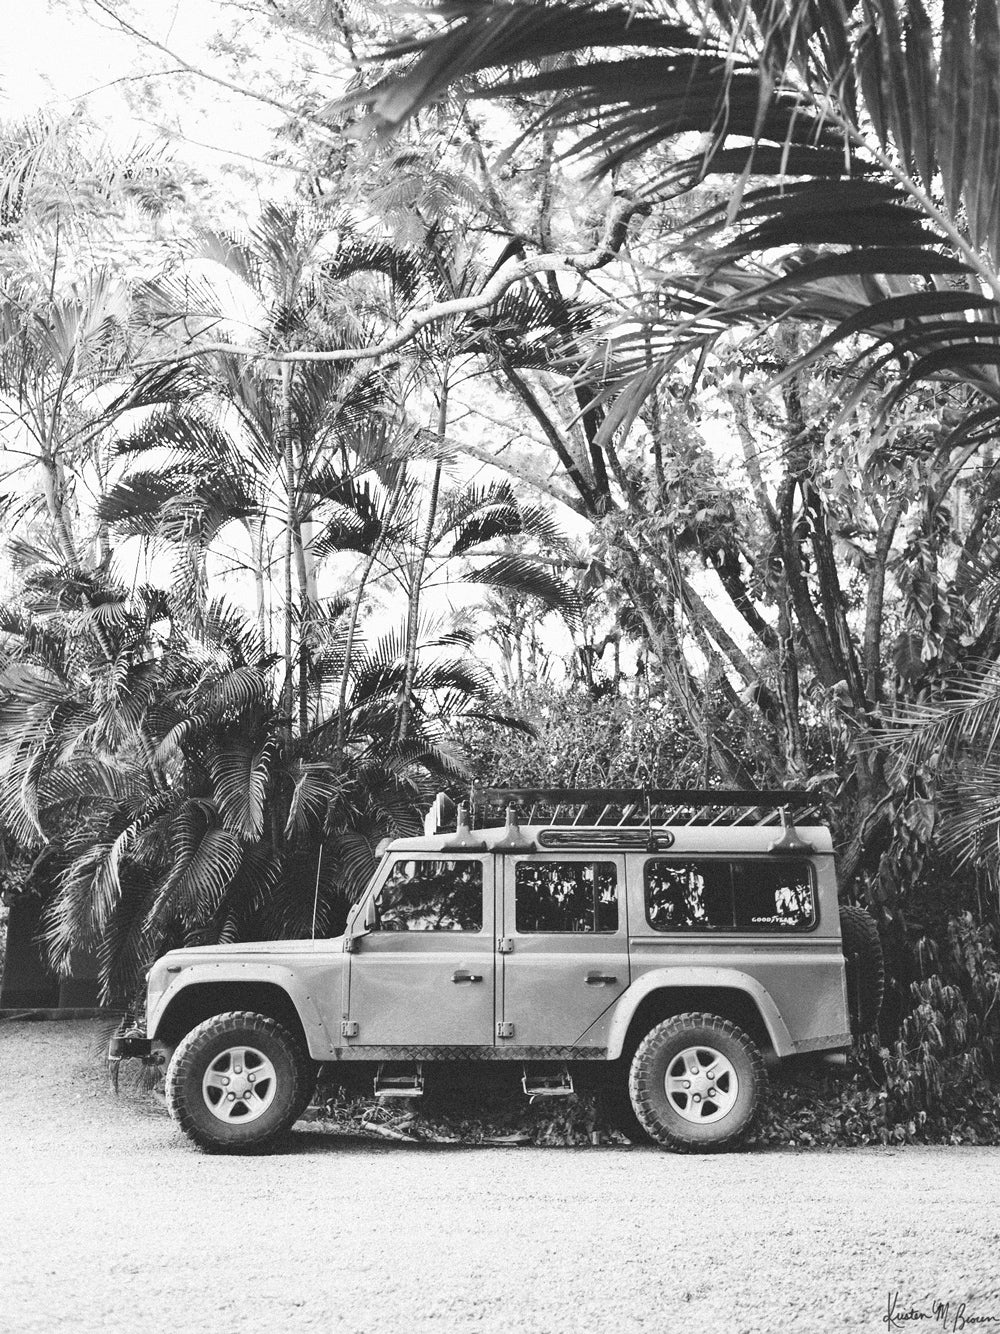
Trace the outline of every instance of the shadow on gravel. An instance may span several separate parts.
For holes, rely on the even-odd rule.
[[[337,1130],[294,1129],[271,1153],[280,1156],[335,1153],[347,1155],[401,1153],[418,1151],[425,1154],[449,1154],[474,1152],[490,1146],[465,1143],[439,1143],[415,1140],[392,1140]]]
[[[662,1154],[655,1146],[637,1146],[617,1144],[588,1145],[510,1144],[486,1141],[480,1142],[439,1142],[419,1138],[389,1139],[310,1122],[295,1128],[277,1142],[256,1152],[237,1155],[243,1157],[281,1157],[335,1154],[350,1156],[418,1153],[424,1156],[458,1155],[498,1150],[539,1149],[593,1153],[603,1150],[618,1153],[625,1150],[651,1154]]]

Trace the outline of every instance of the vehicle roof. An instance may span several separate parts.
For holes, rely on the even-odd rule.
[[[830,830],[825,825],[795,825],[794,831],[785,831],[780,824],[754,825],[689,824],[641,826],[539,824],[519,826],[518,836],[533,848],[496,847],[510,837],[511,830],[503,826],[473,829],[463,836],[478,847],[455,848],[457,837],[455,831],[388,840],[383,846],[385,851],[460,855],[464,852],[507,851],[515,855],[574,853],[580,851],[593,851],[611,854],[626,852],[650,854],[649,839],[663,844],[652,849],[652,855],[683,855],[688,853],[763,854],[774,850],[774,844],[790,833],[812,847],[799,855],[832,854],[833,846]],[[547,839],[545,835],[558,835],[558,842]],[[792,849],[785,847],[781,855],[789,855]]]

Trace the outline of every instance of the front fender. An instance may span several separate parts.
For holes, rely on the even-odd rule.
[[[615,1059],[621,1056],[629,1026],[641,1002],[653,992],[674,989],[704,988],[736,990],[744,993],[754,1002],[762,1017],[775,1052],[780,1057],[793,1055],[795,1048],[788,1030],[773,999],[760,982],[748,974],[730,969],[692,966],[655,969],[645,973],[623,993],[616,1005],[608,1035],[608,1058]]]
[[[250,985],[256,982],[278,986],[290,997],[299,1016],[310,1053],[317,1059],[324,1059],[332,1049],[333,1043],[315,1000],[297,972],[285,966],[256,962],[206,962],[182,965],[178,974],[148,1008],[146,1033],[150,1041],[157,1037],[159,1026],[172,1001],[183,991],[201,985],[235,983]]]

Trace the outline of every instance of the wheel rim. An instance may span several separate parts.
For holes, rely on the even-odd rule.
[[[669,1062],[665,1078],[665,1092],[671,1107],[685,1121],[700,1125],[719,1121],[732,1111],[739,1093],[739,1081],[734,1067],[727,1057],[715,1049],[703,1046],[692,1046],[682,1051]]]
[[[277,1075],[271,1060],[259,1049],[241,1045],[227,1048],[212,1060],[203,1078],[202,1089],[205,1105],[214,1117],[228,1124],[243,1124],[258,1119],[273,1102],[277,1087]]]

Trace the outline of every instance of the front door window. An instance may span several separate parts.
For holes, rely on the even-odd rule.
[[[375,930],[410,931],[481,931],[483,924],[483,888],[482,865],[478,862],[435,859],[414,859],[395,863],[377,898]]]

